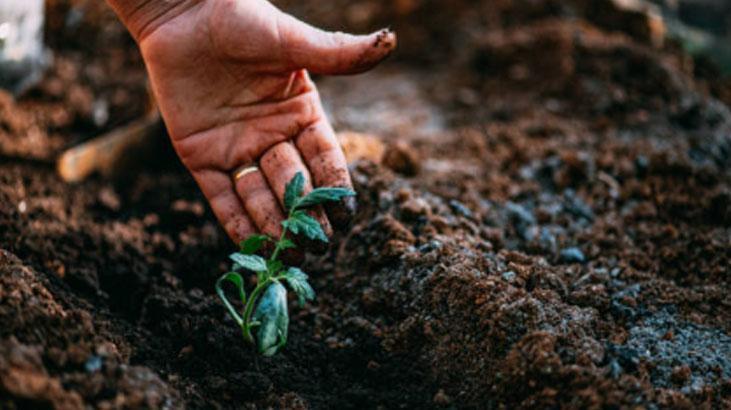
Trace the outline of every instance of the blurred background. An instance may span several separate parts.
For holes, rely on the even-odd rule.
[[[142,62],[133,42],[104,2],[84,0],[35,0],[22,2],[6,2],[0,9],[0,85],[19,99],[14,103],[10,94],[2,96],[3,111],[14,111],[13,127],[36,126],[30,138],[19,138],[29,132],[5,133],[0,143],[1,152],[50,159],[69,146],[142,117],[150,108]],[[356,1],[331,0],[314,4],[282,0],[275,2],[279,7],[315,25],[334,30],[366,32],[385,26],[393,27],[399,34],[400,47],[390,64],[405,64],[422,72],[479,59],[474,53],[477,48],[496,39],[497,33],[523,27],[528,36],[538,21],[553,19],[588,23],[609,32],[621,32],[639,42],[663,49],[681,48],[694,57],[696,75],[715,79],[710,86],[713,93],[727,100],[726,90],[719,78],[731,72],[730,36],[731,3],[721,0],[558,0],[438,1],[434,0]],[[498,55],[477,63],[485,73],[502,75],[511,69],[520,71],[520,64],[504,65],[503,54],[517,52],[503,47]],[[550,73],[524,72],[534,84]],[[470,100],[470,90],[461,96]]]

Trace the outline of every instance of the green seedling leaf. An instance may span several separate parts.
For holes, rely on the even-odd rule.
[[[252,318],[255,321],[260,323],[256,332],[258,348],[260,353],[265,356],[272,356],[285,344],[288,331],[289,317],[288,317],[286,289],[279,282],[273,282],[266,290],[261,298]]]
[[[237,252],[230,255],[230,259],[234,261],[234,270],[238,270],[235,268],[244,268],[256,272],[261,272],[267,270],[266,260],[261,257],[257,255],[246,255]]]
[[[257,345],[260,353],[266,356],[272,356],[286,344],[289,321],[287,302],[287,290],[280,281],[286,281],[297,296],[300,306],[315,298],[315,293],[308,281],[308,276],[298,268],[285,268],[280,259],[281,251],[296,247],[295,243],[288,239],[289,234],[302,235],[312,240],[328,241],[320,223],[306,212],[305,208],[355,195],[352,190],[344,188],[318,188],[303,196],[306,181],[303,174],[298,172],[286,186],[284,202],[288,217],[282,223],[283,231],[277,240],[264,235],[253,235],[240,243],[240,251],[229,256],[233,263],[233,271],[222,276],[216,283],[216,291],[231,315],[241,328],[245,342]],[[223,282],[232,282],[237,288],[244,307],[239,313],[224,294]],[[242,276],[235,271],[244,269],[255,272],[257,278],[256,285],[247,299]],[[270,259],[265,259],[255,254],[260,250],[266,241],[271,241],[276,245]]]
[[[316,188],[299,200],[297,204],[297,209],[305,208],[327,202],[331,202],[338,201],[343,198],[349,196],[354,196],[355,192],[346,188],[340,188],[322,187],[320,188]]]
[[[283,221],[282,224],[285,229],[290,231],[295,234],[299,234],[301,233],[310,239],[316,239],[324,242],[328,242],[328,239],[319,223],[305,212],[301,210],[298,210],[293,213],[288,220]]]
[[[296,267],[290,267],[283,276],[293,291],[297,294],[300,307],[304,306],[306,300],[312,301],[316,294],[308,282],[308,275]]]
[[[284,200],[285,207],[288,212],[296,206],[299,199],[302,195],[303,189],[304,189],[305,179],[301,172],[297,172],[290,182],[286,185],[285,189]]]
[[[256,253],[263,245],[270,238],[265,235],[252,235],[245,240],[240,242],[240,253],[247,255],[251,255]]]
[[[288,239],[285,238],[278,242],[278,243],[281,250],[284,250],[292,248],[296,248],[296,246],[294,242]]]
[[[283,267],[283,263],[281,261],[277,260],[268,260],[266,261],[267,265],[267,270],[270,274],[274,275],[281,271]]]
[[[230,314],[232,316],[239,326],[243,326],[243,320],[233,305],[228,300],[223,289],[223,282],[228,281],[234,284],[238,290],[240,299],[243,305],[246,301],[246,292],[245,292],[243,279],[240,274],[233,272],[228,272],[220,277],[217,281],[215,285],[216,292],[223,302]]]

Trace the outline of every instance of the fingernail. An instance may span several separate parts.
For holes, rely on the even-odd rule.
[[[326,204],[325,207],[328,217],[334,229],[341,231],[347,230],[350,226],[357,211],[357,202],[356,198],[351,196],[352,197],[346,197],[337,202]]]
[[[390,27],[382,29],[375,33],[376,35],[376,39],[374,43],[374,47],[379,48],[387,48],[391,49],[395,48],[396,44],[396,36],[394,31]]]

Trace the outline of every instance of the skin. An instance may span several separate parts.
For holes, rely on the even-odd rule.
[[[153,90],[176,152],[197,182],[225,231],[237,242],[259,231],[277,238],[281,232],[284,185],[299,171],[308,179],[306,190],[312,190],[312,185],[352,187],[345,159],[334,132],[324,113],[317,90],[308,73],[332,75],[358,73],[369,69],[389,55],[396,45],[395,34],[386,30],[363,36],[326,32],[308,25],[282,12],[265,0],[108,0],[139,45],[148,71]],[[326,209],[314,209],[313,214],[322,224],[327,234],[348,224],[355,210],[355,201],[351,198]],[[258,165],[259,170],[234,181],[233,172],[249,164]]]

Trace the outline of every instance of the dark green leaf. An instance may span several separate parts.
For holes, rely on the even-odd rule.
[[[261,257],[257,255],[245,255],[241,253],[234,253],[229,256],[231,260],[235,261],[234,268],[235,271],[237,267],[240,268],[244,268],[256,272],[261,272],[267,270],[266,261]]]
[[[240,242],[240,252],[246,255],[251,255],[257,252],[269,238],[265,235],[260,235],[251,235],[245,240]]]
[[[299,209],[308,207],[328,202],[338,201],[344,197],[355,195],[355,192],[349,189],[345,188],[323,187],[325,188],[317,188],[313,190],[305,196],[298,202],[297,207]]]
[[[281,261],[277,260],[267,260],[266,262],[267,266],[267,270],[273,275],[277,273],[282,269],[283,265]]]
[[[315,292],[314,291],[308,282],[308,275],[296,267],[290,267],[283,276],[284,278],[292,289],[297,295],[300,306],[304,305],[306,300],[313,300],[315,296]]]
[[[284,238],[279,242],[279,246],[281,250],[284,250],[297,247],[296,246],[295,243],[288,239]]]
[[[299,197],[302,196],[303,188],[304,190],[305,178],[301,172],[297,172],[290,182],[286,184],[284,198],[285,209],[288,213],[293,207],[295,207]]]
[[[286,342],[289,320],[287,308],[286,288],[278,282],[274,282],[267,288],[262,296],[254,313],[252,319],[259,323],[256,333],[259,352],[265,356],[271,356],[277,352]]]
[[[246,291],[245,293],[243,278],[237,272],[228,272],[220,277],[216,282],[215,288],[218,295],[231,315],[240,327],[243,325],[243,320],[231,303],[228,300],[223,289],[223,283],[227,281],[231,282],[237,287],[242,304],[246,303]]]
[[[295,211],[289,219],[282,222],[283,227],[295,234],[303,234],[308,238],[328,242],[328,239],[319,223],[313,218],[303,211],[299,210],[300,211]]]

